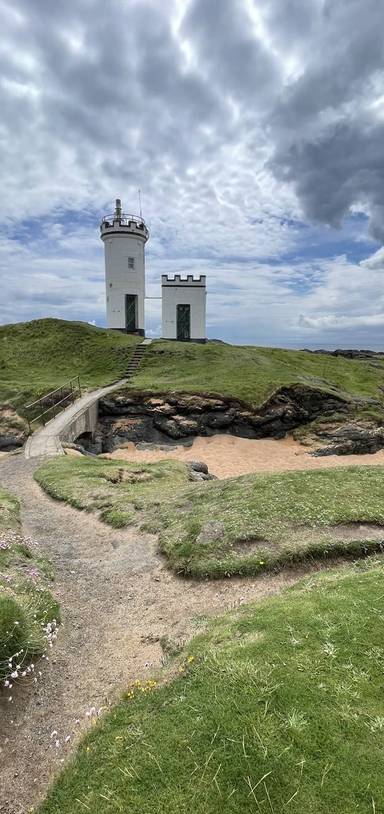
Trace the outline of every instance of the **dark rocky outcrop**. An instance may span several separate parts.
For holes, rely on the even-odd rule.
[[[384,447],[384,427],[378,427],[368,424],[349,423],[332,431],[318,433],[318,437],[329,440],[331,443],[323,447],[318,449],[311,454],[316,457],[334,455],[367,454],[373,454]]]
[[[232,398],[180,393],[156,394],[145,392],[117,391],[99,403],[99,423],[96,437],[87,448],[91,451],[111,451],[129,441],[159,444],[170,443],[184,443],[194,436],[210,436],[220,432],[247,438],[284,437],[287,432],[320,416],[341,412],[347,414],[351,407],[351,401],[341,395],[301,384],[280,388],[258,408]]]
[[[83,455],[92,456],[99,454],[91,451],[85,445],[80,443],[68,442],[63,442],[62,446],[64,450],[73,450],[78,452]]]
[[[304,352],[315,354],[323,354],[350,359],[367,359],[384,358],[384,351],[377,351],[362,349],[336,349],[332,351],[323,349],[318,349],[312,350],[305,348]]]
[[[63,448],[69,448],[76,449],[84,454],[93,455],[100,455],[103,451],[102,435],[99,431],[93,436],[91,432],[86,432],[77,437],[76,443],[67,443],[63,444]]]
[[[28,427],[26,422],[22,417],[18,415],[15,409],[10,404],[2,404],[0,407],[0,451],[10,451],[17,448],[22,447],[25,442],[28,435]]]
[[[0,452],[7,452],[22,447],[25,441],[25,436],[18,434],[12,434],[8,433],[4,434],[0,433]]]
[[[203,462],[192,461],[186,464],[189,471],[189,480],[194,481],[202,481],[213,480],[217,479],[215,475],[209,473],[208,466]]]

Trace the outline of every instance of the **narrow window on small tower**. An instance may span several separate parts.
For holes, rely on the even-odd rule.
[[[134,269],[134,258],[132,257],[128,257],[128,268],[130,269]]]

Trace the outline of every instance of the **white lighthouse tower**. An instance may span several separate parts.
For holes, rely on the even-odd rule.
[[[107,313],[107,327],[130,333],[145,335],[145,316],[144,312],[145,296],[145,244],[149,235],[148,230],[142,217],[122,213],[121,200],[116,198],[116,207],[114,213],[103,218],[100,227],[100,236],[105,248],[106,303]]]

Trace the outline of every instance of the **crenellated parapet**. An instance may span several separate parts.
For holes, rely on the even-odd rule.
[[[146,242],[149,236],[149,232],[147,227],[143,218],[130,214],[120,212],[118,215],[115,209],[115,213],[103,217],[100,226],[100,235],[101,239],[107,238],[114,234],[133,236],[136,236],[142,239]]]
[[[193,274],[184,276],[178,274],[172,275],[174,276],[163,274],[162,277],[162,286],[172,285],[173,286],[206,286],[206,275],[201,275],[195,278]]]

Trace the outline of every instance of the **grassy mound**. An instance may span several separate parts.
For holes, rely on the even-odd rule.
[[[0,681],[17,672],[17,679],[33,660],[44,652],[47,646],[46,626],[54,620],[58,621],[59,609],[48,588],[52,576],[48,562],[35,551],[31,544],[26,544],[19,532],[19,505],[16,499],[4,490],[0,488]]]
[[[106,814],[125,811],[131,814],[237,814],[245,811],[272,814],[288,811],[312,814],[351,814],[355,812],[380,812],[383,802],[382,748],[384,724],[384,706],[382,683],[384,660],[382,621],[384,611],[383,564],[379,561],[363,568],[348,568],[322,575],[261,604],[250,605],[214,621],[207,633],[194,641],[183,656],[178,679],[154,689],[152,683],[135,684],[120,703],[83,740],[71,764],[62,773],[39,810],[39,814],[73,814],[84,811]]]
[[[0,326],[0,402],[8,402],[17,407],[62,384],[72,376],[80,375],[83,386],[90,387],[107,384],[124,375],[131,352],[140,338],[126,335],[119,332],[97,328],[86,323],[74,322],[55,319],[40,319],[31,322]]]
[[[384,371],[384,360],[375,360],[374,364],[365,360],[352,360],[326,355],[315,355],[301,351],[210,343],[203,345],[186,343],[157,341],[151,345],[132,383],[136,389],[147,389],[159,392],[173,390],[183,392],[206,392],[236,397],[255,405],[260,404],[279,387],[299,382],[306,385],[349,396],[382,398],[380,389]]]
[[[250,475],[213,482],[189,483],[186,465],[175,461],[162,461],[155,464],[138,464],[98,459],[61,458],[48,460],[37,471],[35,476],[40,485],[54,498],[66,501],[77,508],[100,512],[100,518],[113,525],[122,526],[135,523],[146,529],[159,532],[160,547],[175,572],[199,578],[251,574],[309,558],[324,558],[342,554],[349,556],[365,555],[384,546],[384,480],[382,467],[352,467],[262,475]],[[363,523],[368,525],[362,529],[358,527]]]
[[[186,486],[188,482],[187,470],[184,464],[176,461],[163,461],[153,464],[133,464],[100,459],[62,457],[46,461],[34,474],[35,479],[51,497],[67,502],[75,508],[98,512],[101,519],[115,527],[123,527],[139,520],[149,519],[148,513],[152,510],[156,512],[174,491]]]
[[[384,547],[384,490],[383,467],[355,467],[244,476],[190,487],[161,509],[160,546],[173,569],[180,573],[200,578],[255,574],[261,571],[311,558],[325,558],[337,555],[358,556]],[[363,523],[367,525],[362,535],[359,525]],[[379,528],[370,528],[368,524],[376,524]]]

